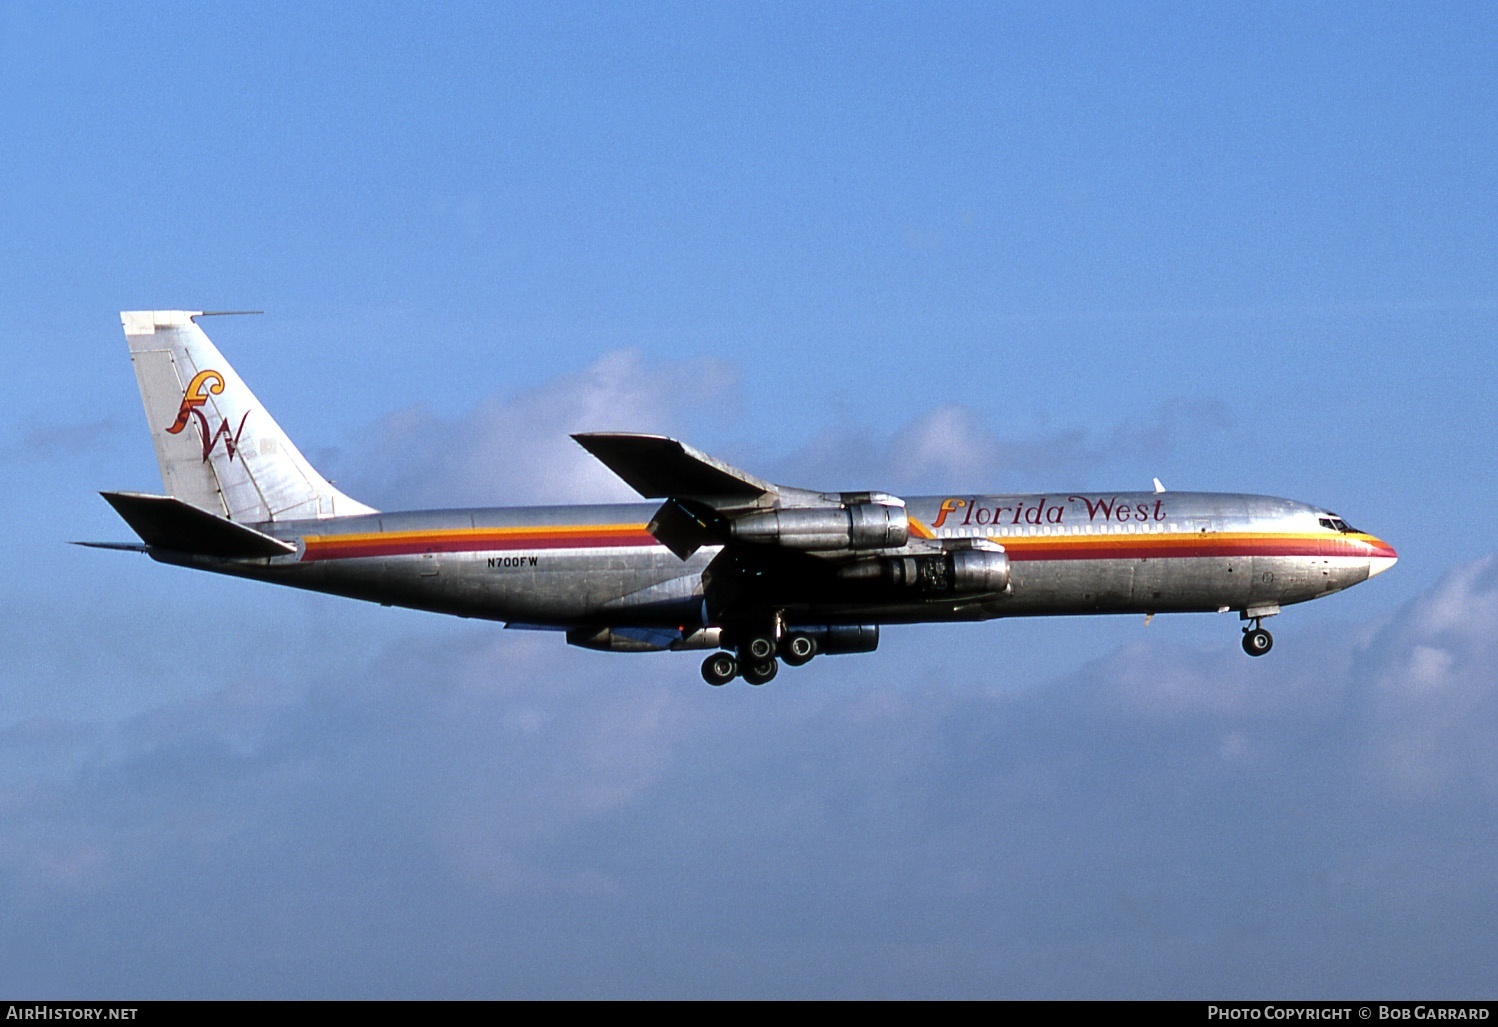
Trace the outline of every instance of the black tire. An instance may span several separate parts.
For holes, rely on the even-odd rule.
[[[708,684],[718,687],[726,684],[738,675],[738,663],[733,654],[726,652],[718,652],[706,658],[702,665],[702,674],[704,679]]]
[[[746,663],[761,663],[766,660],[773,659],[776,653],[776,645],[773,637],[766,635],[751,635],[740,648],[740,659]]]
[[[816,655],[817,651],[815,640],[806,634],[795,633],[786,638],[781,645],[782,657],[787,665],[797,667],[804,665]]]
[[[778,662],[773,658],[755,662],[744,669],[743,674],[744,680],[749,684],[755,686],[766,684],[776,676],[778,669]]]
[[[1248,655],[1257,657],[1267,654],[1273,646],[1272,636],[1268,631],[1261,628],[1256,628],[1244,632],[1242,644],[1244,650]]]

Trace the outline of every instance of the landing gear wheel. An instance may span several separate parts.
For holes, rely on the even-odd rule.
[[[752,635],[740,646],[740,658],[746,663],[760,663],[766,660],[771,660],[775,656],[776,646],[774,638],[768,635]]]
[[[732,654],[727,652],[718,652],[706,658],[702,665],[702,676],[707,683],[716,687],[724,685],[737,676],[739,668],[738,662]]]
[[[806,634],[796,633],[786,638],[781,645],[783,659],[787,665],[794,667],[802,666],[811,660],[817,653],[815,640]]]
[[[775,677],[778,670],[778,664],[774,657],[766,660],[754,662],[745,668],[743,672],[744,679],[749,685],[758,686],[767,683]]]
[[[1243,649],[1250,656],[1261,656],[1269,652],[1273,644],[1272,636],[1268,631],[1260,627],[1245,630],[1242,642]]]

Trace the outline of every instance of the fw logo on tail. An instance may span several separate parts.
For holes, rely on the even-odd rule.
[[[179,434],[185,429],[190,417],[196,417],[199,425],[203,448],[202,462],[206,462],[219,440],[223,439],[227,456],[231,462],[235,459],[248,411],[241,418],[237,429],[231,433],[226,420],[222,418],[216,431],[210,429],[208,419],[201,409],[207,402],[209,395],[220,395],[225,389],[224,377],[219,371],[210,369],[196,374],[185,391],[174,423],[164,430],[169,434]]]

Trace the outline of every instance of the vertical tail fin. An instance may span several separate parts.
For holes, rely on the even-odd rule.
[[[185,503],[244,524],[375,512],[341,493],[314,470],[195,322],[201,311],[128,311],[121,314],[166,492]]]

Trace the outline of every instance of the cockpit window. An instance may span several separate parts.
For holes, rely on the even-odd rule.
[[[1320,525],[1325,528],[1343,533],[1359,533],[1359,531],[1340,518],[1334,515],[1318,518]]]

